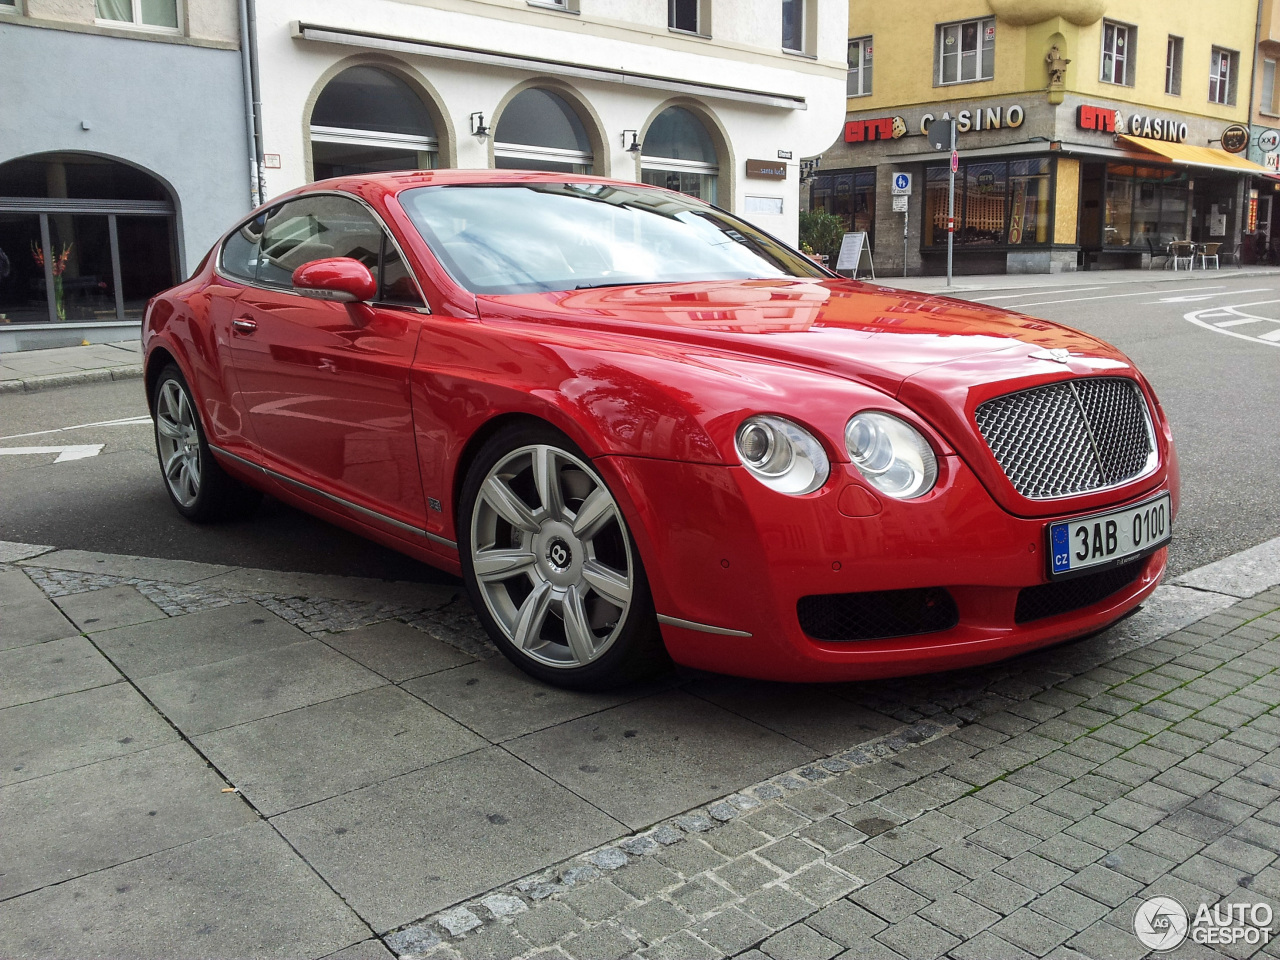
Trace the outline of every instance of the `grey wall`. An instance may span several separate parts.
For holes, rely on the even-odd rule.
[[[100,36],[26,26],[0,21],[0,62],[5,65],[5,88],[0,108],[0,163],[30,154],[52,151],[83,151],[119,159],[144,169],[166,182],[176,202],[182,271],[185,276],[238,214],[249,210],[249,165],[239,51]]]

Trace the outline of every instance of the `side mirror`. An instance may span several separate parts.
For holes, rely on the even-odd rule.
[[[292,276],[293,290],[297,294],[307,297],[339,302],[360,302],[372,300],[377,296],[377,283],[369,269],[365,265],[354,259],[342,257],[316,260],[297,267]]]

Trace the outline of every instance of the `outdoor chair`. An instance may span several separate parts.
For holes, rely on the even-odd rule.
[[[1163,269],[1168,266],[1168,262],[1170,258],[1167,249],[1162,250],[1151,237],[1147,236],[1146,241],[1150,256],[1148,264],[1148,269],[1153,269],[1157,258],[1161,258],[1163,261],[1161,265]]]
[[[1195,245],[1189,241],[1172,241],[1170,245],[1171,256],[1170,260],[1175,271],[1179,268],[1179,264],[1184,262],[1188,270],[1194,269]]]
[[[1218,252],[1223,244],[1219,242],[1204,243],[1199,252],[1202,269],[1207,269],[1208,260],[1212,259],[1214,262],[1215,269],[1220,269]]]

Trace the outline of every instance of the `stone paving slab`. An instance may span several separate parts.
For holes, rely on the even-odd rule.
[[[45,776],[118,756],[134,753],[177,740],[180,736],[129,683],[114,684],[0,709],[0,786]]]
[[[162,957],[201,960],[212,957],[304,958],[328,956],[355,943],[368,944],[369,929],[269,826],[258,822],[206,839],[182,845],[0,903],[0,955],[10,959],[110,957],[116,960]],[[343,958],[379,957],[366,946],[364,952],[338,952]]]
[[[150,621],[163,619],[167,616],[158,606],[141,595],[136,588],[127,585],[60,598],[58,607],[79,628],[86,631],[98,631]]]
[[[0,808],[6,811],[4,831],[0,831],[0,861],[5,871],[0,893],[1,900],[100,870],[188,842],[228,832],[255,820],[254,812],[235,794],[221,792],[225,783],[182,743],[175,743],[0,788]]]
[[[65,639],[53,640],[0,652],[0,708],[42,700],[73,692],[121,682],[121,675],[86,638],[75,636]]]
[[[159,559],[119,555],[107,555],[88,551],[64,549],[41,555],[21,562],[25,565],[86,573],[104,573],[117,576],[132,577],[184,584],[189,584],[231,572],[234,567],[180,560]]]
[[[194,743],[264,815],[270,816],[396,777],[486,746],[487,742],[397,687],[382,686],[359,693],[323,702],[195,738]]]
[[[376,931],[384,932],[434,910],[515,879],[532,869],[593,847],[626,831],[624,827],[559,785],[499,749],[491,747],[273,818],[272,823]]]

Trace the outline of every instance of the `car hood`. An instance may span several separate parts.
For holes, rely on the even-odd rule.
[[[547,293],[476,297],[482,318],[566,324],[730,350],[774,362],[807,368],[864,382],[895,396],[906,380],[931,368],[998,353],[1005,354],[996,365],[1006,373],[1031,362],[1029,356],[1057,348],[1069,350],[1073,356],[1124,360],[1114,348],[1079,331],[984,305],[847,280],[808,281],[781,279],[639,285]]]

